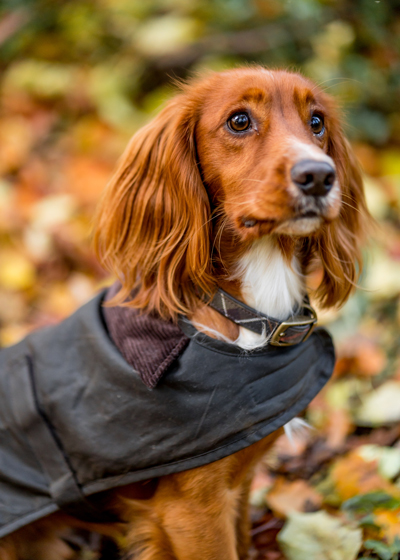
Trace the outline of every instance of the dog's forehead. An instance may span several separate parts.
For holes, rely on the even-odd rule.
[[[300,108],[318,102],[319,95],[317,87],[301,75],[284,71],[272,71],[261,69],[254,70],[246,69],[229,71],[214,75],[214,80],[210,83],[203,109],[203,114],[211,112],[215,116],[224,116],[224,113],[250,105],[258,105],[264,107],[273,106],[274,104],[285,105]]]

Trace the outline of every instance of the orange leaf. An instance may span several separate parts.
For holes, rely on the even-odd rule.
[[[334,373],[336,377],[349,374],[365,377],[370,377],[381,373],[386,364],[386,355],[377,343],[361,335],[358,335],[351,338],[346,345],[342,346],[339,352],[339,358],[336,363]]]
[[[266,501],[269,507],[278,515],[285,516],[290,512],[296,511],[299,512],[306,512],[315,511],[320,508],[322,501],[322,496],[304,480],[298,480],[291,482],[286,480],[282,477],[279,477],[274,486],[266,496]]]
[[[346,438],[352,429],[352,425],[349,412],[347,410],[340,408],[332,408],[328,417],[327,425],[324,430],[326,434],[326,443],[329,448],[334,449],[338,449],[343,445]]]
[[[354,450],[346,456],[338,460],[334,465],[332,469],[331,476],[334,483],[336,491],[342,502],[357,495],[379,490],[384,491],[393,496],[400,497],[400,490],[395,486],[383,478],[378,472],[378,466],[377,461],[366,461],[357,454],[357,450]]]

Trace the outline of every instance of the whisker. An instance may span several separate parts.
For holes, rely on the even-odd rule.
[[[258,182],[264,184],[266,183],[266,181],[254,179],[246,178],[242,179],[245,181]]]
[[[201,225],[192,236],[188,238],[188,241],[192,239],[198,232],[215,218],[217,218],[222,215],[224,214],[224,210],[222,209],[218,212],[213,212],[210,218]]]
[[[228,221],[228,216],[226,216],[224,220],[221,223],[218,228],[218,230],[214,240],[211,252],[212,255],[216,246],[219,238],[219,240],[217,252],[220,257],[221,255],[221,246],[222,234],[225,227]],[[226,273],[227,271],[224,264],[223,259],[221,259],[221,262],[225,271]]]
[[[219,239],[218,254],[221,255],[221,244],[223,231],[228,221],[228,217],[226,217],[221,224],[221,225],[219,228],[219,230],[216,237],[217,241],[219,237]]]
[[[356,207],[348,203],[343,200],[341,202],[342,204],[351,208],[357,212],[361,214],[363,213]]]

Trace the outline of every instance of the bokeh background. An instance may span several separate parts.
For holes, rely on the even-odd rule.
[[[103,285],[111,281],[97,263],[90,246],[90,228],[95,205],[131,134],[149,120],[173,93],[173,78],[185,78],[203,69],[224,69],[251,62],[302,71],[335,96],[343,107],[345,127],[364,170],[366,191],[371,211],[379,224],[366,251],[366,266],[361,283],[363,287],[342,311],[321,316],[335,336],[339,357],[334,379],[309,408],[305,416],[319,430],[299,434],[293,447],[284,437],[258,474],[253,494],[254,542],[259,559],[291,558],[302,560],[300,552],[289,549],[300,524],[312,543],[316,531],[323,532],[327,547],[339,551],[335,559],[368,558],[398,558],[400,529],[400,364],[399,360],[400,288],[400,0],[67,0],[2,0],[0,12],[0,345],[12,344],[34,328],[58,322],[91,297]],[[82,545],[92,558],[101,558],[97,545]],[[286,522],[280,549],[275,537]],[[287,517],[294,508],[301,517]],[[314,560],[309,549],[303,558]]]

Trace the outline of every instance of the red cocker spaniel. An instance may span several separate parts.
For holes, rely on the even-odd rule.
[[[343,134],[334,100],[317,86],[297,73],[252,67],[207,74],[182,86],[180,91],[151,123],[140,130],[132,139],[100,203],[95,238],[100,259],[119,279],[122,287],[114,300],[174,322],[182,315],[211,337],[228,341],[248,352],[271,343],[271,332],[256,332],[231,320],[208,304],[217,287],[265,315],[284,321],[305,301],[307,275],[318,268],[322,270],[320,285],[309,295],[324,308],[343,305],[355,286],[361,266],[360,247],[369,216],[365,204],[361,177],[353,154]],[[164,476],[149,485],[147,494],[135,484],[113,491],[112,504],[123,523],[101,527],[80,522],[59,513],[6,537],[0,544],[0,560],[55,560],[69,557],[64,544],[55,539],[63,523],[124,535],[119,538],[128,558],[142,560],[245,560],[249,546],[247,504],[253,468],[280,432],[276,432],[242,450],[204,466]]]

